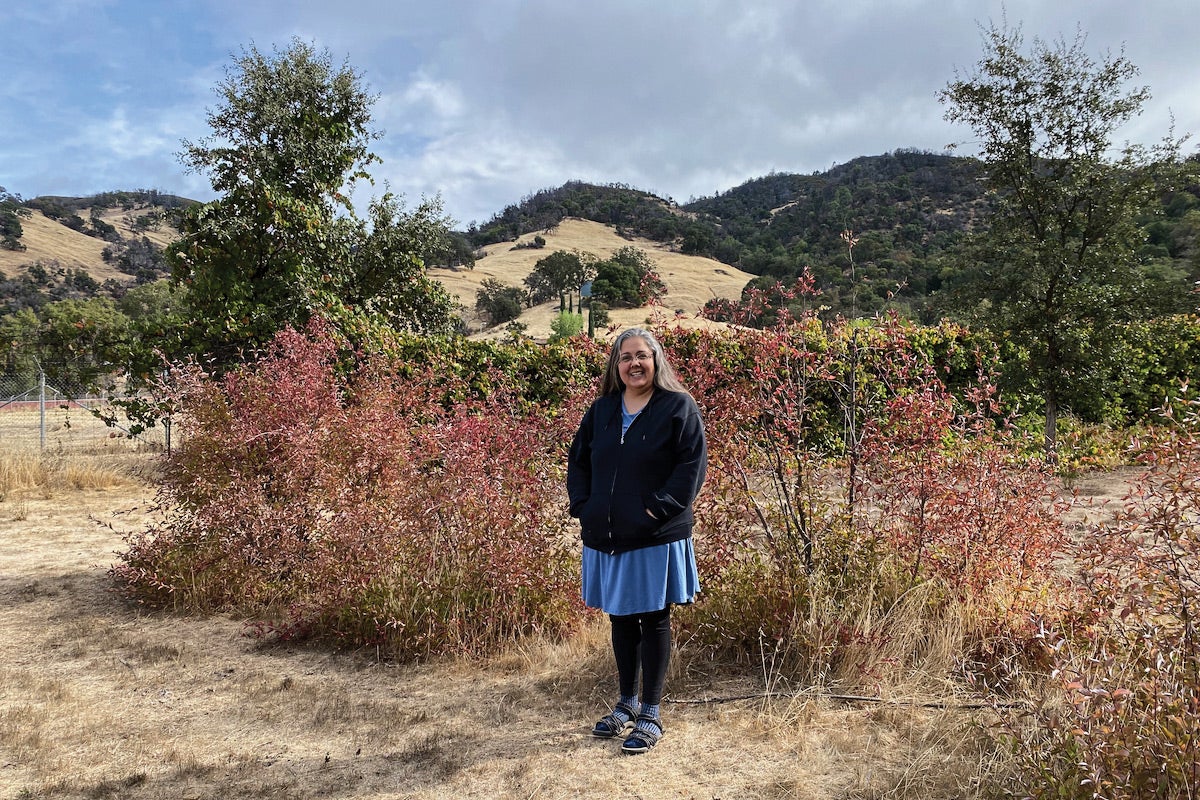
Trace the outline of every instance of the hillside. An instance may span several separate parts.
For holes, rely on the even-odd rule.
[[[963,267],[959,249],[967,236],[987,225],[994,198],[986,191],[984,165],[976,159],[912,150],[898,150],[887,154],[859,157],[818,174],[772,173],[707,198],[693,199],[681,205],[620,184],[599,186],[576,181],[532,194],[466,234],[474,244],[484,246],[549,227],[572,216],[608,223],[620,233],[669,244],[683,254],[709,257],[758,278],[759,286],[793,278],[806,270],[812,273],[828,312],[867,317],[888,307],[914,319],[933,323],[948,310],[941,294]],[[1182,185],[1164,184],[1159,205],[1139,220],[1145,237],[1137,255],[1138,267],[1168,295],[1163,311],[1182,312],[1195,307],[1186,297],[1200,274],[1200,188],[1193,180]],[[856,236],[852,267],[841,233],[847,229]]]
[[[708,258],[684,255],[668,246],[645,239],[621,237],[613,226],[580,219],[568,219],[550,230],[539,232],[547,242],[543,249],[514,249],[515,242],[496,243],[481,249],[475,269],[434,268],[429,273],[460,301],[468,328],[480,338],[494,338],[506,335],[503,325],[488,331],[474,312],[476,292],[487,277],[519,288],[538,260],[557,250],[577,250],[605,258],[621,247],[632,245],[647,251],[667,287],[663,309],[611,309],[610,320],[621,327],[643,323],[653,314],[681,312],[691,318],[713,297],[737,298],[752,275]],[[145,239],[160,249],[178,236],[176,230],[165,223],[148,228],[137,221],[152,211],[152,206],[131,210],[116,206],[99,212],[98,219],[114,228],[121,241],[115,242],[84,233],[38,211],[22,219],[24,251],[0,250],[0,272],[12,281],[30,277],[30,266],[39,265],[47,272],[40,289],[55,300],[68,295],[73,271],[81,271],[102,287],[109,281],[108,292],[134,285],[138,277],[123,271],[117,259],[104,260],[105,248],[119,250],[129,242]],[[526,334],[538,339],[549,337],[558,303],[548,303],[525,310],[518,321],[527,326]],[[533,233],[522,237],[521,242],[532,241]]]
[[[986,213],[986,196],[981,182],[982,168],[978,160],[917,151],[902,150],[882,155],[860,157],[819,174],[771,173],[710,197],[691,200],[681,205],[620,184],[600,186],[574,181],[557,188],[539,191],[508,207],[467,236],[478,246],[548,227],[567,217],[582,217],[611,224],[620,232],[671,245],[684,254],[711,258],[770,283],[794,278],[806,269],[812,272],[831,312],[870,314],[890,305],[919,317],[931,294],[939,290],[943,259]],[[850,229],[858,238],[853,281],[841,232]]]
[[[73,229],[56,220],[50,219],[41,211],[33,211],[30,217],[20,220],[24,231],[21,241],[27,249],[23,251],[0,250],[0,272],[12,278],[27,270],[29,266],[40,262],[44,265],[55,263],[63,269],[81,269],[98,282],[112,279],[124,283],[134,283],[134,276],[123,273],[113,265],[105,262],[102,251],[113,243]],[[149,208],[131,212],[118,208],[109,208],[100,214],[100,219],[114,227],[125,240],[145,238],[158,247],[163,247],[175,237],[175,230],[165,224],[153,228],[135,230],[134,221],[150,212]]]
[[[737,297],[754,278],[765,284],[791,279],[807,269],[814,274],[829,312],[868,315],[890,306],[916,318],[931,317],[929,299],[940,290],[948,254],[987,212],[978,160],[916,151],[898,152],[861,157],[818,174],[772,173],[717,194],[680,204],[619,183],[599,185],[575,181],[535,192],[507,207],[481,226],[459,234],[462,249],[486,252],[474,270],[436,269],[431,272],[463,304],[469,329],[479,331],[483,326],[473,313],[478,288],[485,277],[518,287],[539,259],[559,249],[577,249],[605,257],[620,246],[633,244],[651,255],[667,285],[666,309],[692,315],[711,297]],[[0,269],[13,276],[10,264],[24,255],[58,259],[63,265],[80,264],[101,282],[113,273],[96,257],[103,245],[77,237],[69,237],[27,254],[4,254]],[[534,337],[548,334],[554,303],[526,311],[520,320]],[[840,233],[848,228],[858,236],[853,279]],[[644,321],[647,310],[613,312],[612,320],[622,324]],[[512,250],[512,245],[547,231],[545,248]],[[568,220],[591,221],[604,235],[594,241]],[[44,228],[30,225],[26,241],[39,239]],[[68,255],[68,239],[89,255]]]
[[[887,308],[919,321],[934,322],[948,312],[943,290],[964,268],[957,250],[968,234],[986,225],[991,201],[983,186],[983,165],[975,159],[900,149],[888,154],[860,157],[817,174],[772,173],[717,194],[680,204],[622,184],[598,185],[575,181],[533,193],[499,212],[485,224],[454,235],[459,252],[480,254],[475,269],[437,268],[430,273],[460,300],[469,329],[484,337],[504,336],[503,328],[487,332],[474,313],[477,289],[486,277],[519,288],[538,260],[557,250],[580,250],[605,258],[620,247],[632,244],[648,253],[666,284],[665,313],[693,315],[712,297],[737,298],[749,282],[766,285],[811,271],[829,314],[868,316]],[[24,220],[26,252],[0,251],[0,270],[8,279],[0,304],[17,294],[12,285],[30,263],[54,264],[60,272],[79,268],[99,284],[112,279],[115,288],[166,273],[135,242],[160,247],[174,234],[165,221],[152,229],[136,222],[148,199],[169,210],[189,201],[163,194],[143,199],[138,193],[112,193],[94,198],[38,198],[25,204],[41,210]],[[1189,294],[1200,273],[1200,187],[1193,183],[1162,189],[1161,207],[1140,220],[1146,237],[1138,253],[1139,267],[1162,295],[1163,312],[1180,313],[1195,308]],[[109,243],[79,229],[90,224],[78,216],[108,202],[98,219],[130,249],[106,262],[102,254]],[[535,338],[547,335],[557,303],[526,309],[519,320]],[[622,325],[644,322],[650,309],[612,311],[612,321]],[[71,297],[66,288],[54,295],[54,286],[32,287],[28,281],[18,291]],[[842,233],[846,229],[856,234],[852,268]],[[536,234],[546,239],[546,247],[513,249],[515,243],[528,244]]]
[[[525,234],[516,242],[501,242],[485,246],[473,269],[432,269],[429,275],[437,280],[468,309],[465,316],[469,327],[475,331],[484,324],[473,312],[476,294],[485,279],[495,279],[506,285],[520,286],[538,260],[557,250],[578,250],[604,259],[620,248],[632,245],[646,251],[668,289],[661,309],[610,309],[611,322],[622,327],[641,324],[654,314],[685,314],[684,324],[698,324],[693,318],[708,300],[715,297],[736,299],[753,275],[711,259],[679,253],[668,245],[641,238],[621,237],[613,226],[587,220],[568,218],[552,228],[538,232],[546,242],[545,248],[514,247],[518,243],[526,244],[534,238],[534,233]],[[552,301],[524,311],[518,321],[528,326],[526,334],[539,339],[549,336],[551,323],[558,310],[558,301]],[[505,326],[498,326],[479,335],[484,339],[505,336]]]

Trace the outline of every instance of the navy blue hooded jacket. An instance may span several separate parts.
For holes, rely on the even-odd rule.
[[[598,398],[585,414],[568,454],[567,485],[571,515],[580,519],[583,544],[599,551],[615,553],[689,538],[694,520],[692,504],[706,476],[707,454],[703,424],[695,401],[686,393],[665,391],[656,388],[645,406],[631,424],[622,441],[621,394],[615,393]]]

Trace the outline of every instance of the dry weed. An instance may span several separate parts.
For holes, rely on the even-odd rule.
[[[845,646],[845,655],[831,679],[831,684],[852,691],[860,690],[894,697],[908,694],[926,696],[951,690],[947,677],[957,672],[962,663],[963,647],[970,624],[970,610],[960,605],[950,604],[942,605],[936,614],[931,610],[939,606],[930,600],[938,587],[934,581],[913,587],[881,617],[871,618],[877,611],[868,607],[862,613],[862,618],[846,622],[869,635]]]
[[[82,453],[41,452],[29,449],[0,449],[0,503],[27,496],[50,499],[58,493],[85,490],[128,489],[153,482],[158,471],[158,457],[151,452],[107,453],[98,454]]]
[[[341,653],[295,645],[271,645],[245,638],[238,620],[140,612],[111,595],[103,570],[120,544],[119,533],[88,520],[120,509],[119,526],[140,528],[150,487],[98,492],[58,489],[53,500],[27,499],[29,519],[16,524],[0,516],[0,736],[0,797],[55,798],[116,797],[144,800],[163,798],[371,796],[400,798],[571,797],[614,792],[622,796],[923,799],[984,797],[986,785],[1006,770],[1005,757],[986,735],[987,712],[961,708],[922,708],[912,702],[954,699],[939,681],[952,640],[969,619],[945,620],[945,631],[919,630],[901,606],[892,620],[891,650],[872,661],[891,703],[846,702],[776,681],[771,664],[714,663],[679,635],[664,706],[665,738],[652,753],[635,759],[619,756],[617,744],[590,738],[589,727],[613,699],[616,687],[606,620],[598,614],[566,641],[526,641],[487,661],[382,663],[369,651]],[[892,658],[908,660],[909,674],[894,677],[886,668]]]

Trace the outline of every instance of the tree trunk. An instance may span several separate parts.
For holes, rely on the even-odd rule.
[[[1057,428],[1058,406],[1056,395],[1053,391],[1046,393],[1045,398],[1044,452],[1046,457],[1051,464],[1057,463]]]

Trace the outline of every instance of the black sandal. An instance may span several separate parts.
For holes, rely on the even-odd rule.
[[[592,729],[593,737],[609,739],[624,735],[633,725],[638,711],[619,701],[611,712],[598,721]],[[625,721],[616,715],[618,711],[623,713],[626,717]]]
[[[661,738],[665,730],[659,718],[646,715],[638,714],[637,723],[633,730],[622,744],[622,751],[629,754],[639,754],[647,752],[655,746]],[[658,731],[643,726],[642,723],[652,723]]]

